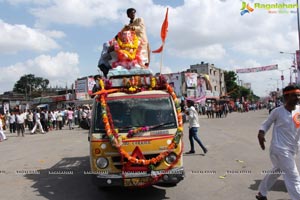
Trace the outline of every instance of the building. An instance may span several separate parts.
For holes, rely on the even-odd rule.
[[[24,95],[24,94],[15,93],[15,92],[10,91],[8,92],[4,92],[4,93],[0,95],[0,99],[1,103],[0,108],[0,113],[3,114],[7,111],[19,110],[20,109],[24,110],[29,107],[29,103]]]
[[[91,75],[92,76],[81,77],[83,78],[78,78],[75,82],[75,90],[76,100],[82,100],[80,101],[89,100],[93,99],[91,97],[91,96],[93,88],[95,84],[95,81],[93,76]]]
[[[191,71],[195,72],[198,74],[208,75],[210,83],[211,83],[213,96],[220,97],[218,96],[222,96],[226,94],[226,88],[224,75],[224,71],[221,69],[214,66],[214,64],[212,64],[201,62],[201,64],[197,64],[193,65],[190,66]]]
[[[184,84],[184,73],[180,72],[175,73],[163,74],[163,75],[166,79],[168,83],[172,86],[177,97],[181,97],[180,98],[186,94],[185,88],[183,82]]]

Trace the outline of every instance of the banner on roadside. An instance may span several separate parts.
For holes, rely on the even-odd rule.
[[[272,65],[264,66],[260,67],[248,68],[240,69],[236,69],[236,73],[249,73],[258,72],[265,71],[276,70],[278,69],[278,65],[276,64]]]

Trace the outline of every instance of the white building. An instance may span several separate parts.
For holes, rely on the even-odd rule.
[[[201,64],[199,64],[191,65],[190,68],[193,72],[197,72],[199,74],[204,74],[208,75],[210,83],[211,83],[213,96],[218,96],[216,97],[222,96],[226,94],[226,88],[224,76],[224,71],[221,69],[214,66],[214,64],[212,64],[201,62]]]

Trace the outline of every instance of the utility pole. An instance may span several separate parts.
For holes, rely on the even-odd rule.
[[[281,72],[281,76],[282,86],[282,90],[284,87],[284,78],[283,71],[285,70],[280,70]]]
[[[298,46],[299,44],[298,49],[299,51],[300,49],[300,31],[299,16],[299,5],[298,0],[296,1],[297,3],[297,20],[298,34]]]
[[[292,68],[295,68],[295,69],[297,73],[298,66],[296,67],[296,53],[284,52],[280,51],[281,54],[288,54],[292,55],[293,62],[290,69],[290,86],[293,82],[292,81]],[[295,72],[295,82],[297,85],[297,76]]]
[[[299,15],[299,4],[298,0],[296,0],[297,4],[297,19],[298,35],[298,52],[300,49],[300,30]],[[297,73],[298,77],[300,77],[300,73],[299,69],[300,71],[300,66],[298,66],[298,62],[297,61],[299,60],[294,59],[296,60],[297,64],[297,68],[295,69]],[[296,73],[295,74],[296,84],[298,84],[297,80]]]

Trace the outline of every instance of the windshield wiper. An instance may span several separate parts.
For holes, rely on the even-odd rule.
[[[125,131],[133,128],[131,127],[133,126],[124,126],[120,127],[114,127],[120,131]]]
[[[150,126],[148,126],[150,130],[151,130],[162,127],[163,126],[170,125],[174,124],[172,125],[175,125],[175,122],[170,122],[172,121],[168,122],[167,122],[156,125]],[[125,126],[121,127],[114,127],[116,128],[120,131],[126,131],[132,129],[133,129],[133,127],[137,128],[138,127],[144,127],[142,126]]]
[[[166,123],[162,123],[157,125],[151,126],[149,127],[150,129],[151,130],[162,127],[163,126],[170,125],[174,124],[175,126],[175,122],[164,122]]]
[[[167,122],[156,125],[151,126],[147,126],[149,127],[149,130],[153,130],[159,128],[163,126],[170,125],[175,125],[175,122],[170,122],[172,121],[168,122]],[[133,129],[133,127],[137,128],[138,127],[143,127],[141,126],[123,126],[121,127],[114,127],[117,129],[121,132],[124,131],[130,131],[128,130]],[[105,131],[104,129],[100,129],[100,130],[104,130]]]

